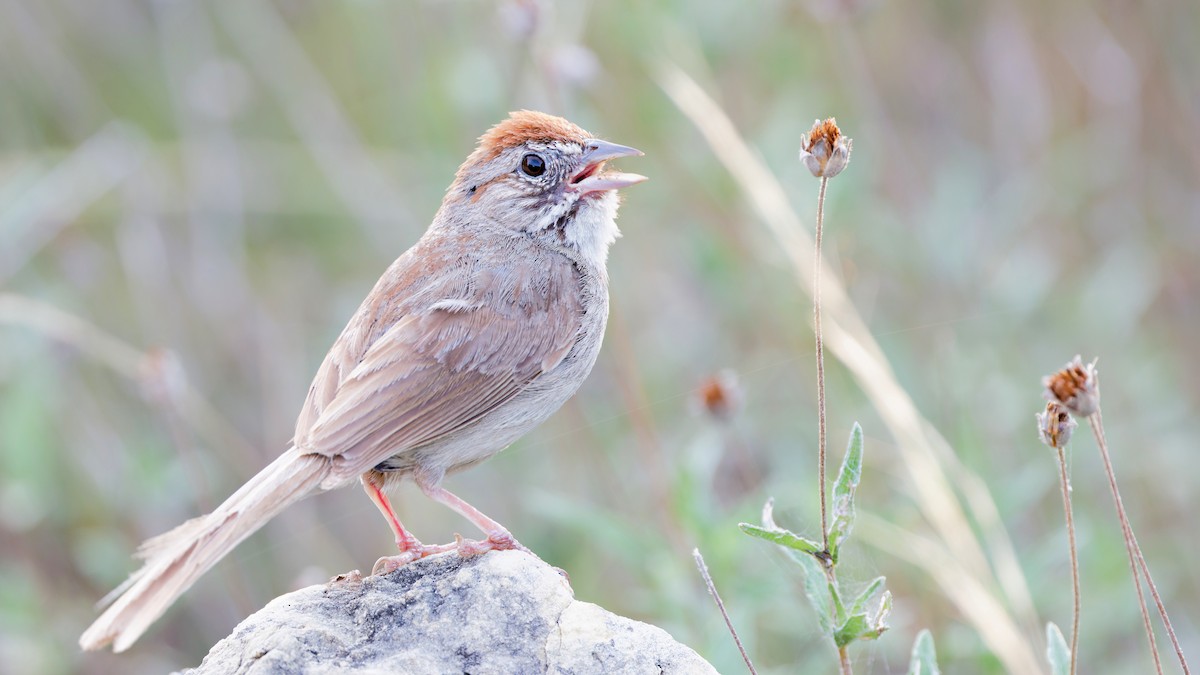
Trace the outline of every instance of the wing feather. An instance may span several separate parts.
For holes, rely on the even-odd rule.
[[[575,345],[583,318],[574,266],[538,250],[515,256],[516,264],[499,269],[471,256],[448,260],[424,240],[389,269],[342,334],[319,369],[297,425],[296,441],[307,450],[336,458],[335,471],[343,478],[354,477],[394,455],[422,446],[483,417],[558,365]]]

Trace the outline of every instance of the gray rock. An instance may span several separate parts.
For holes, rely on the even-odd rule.
[[[593,604],[575,601],[569,585],[557,571],[529,554],[505,550],[465,559],[452,552],[414,562],[388,575],[362,578],[355,573],[279,597],[237,626],[232,634],[215,645],[199,667],[184,672],[193,675],[236,673],[385,673],[438,674],[546,673],[557,675],[640,673],[692,675],[716,672],[711,665],[659,628],[612,614]]]

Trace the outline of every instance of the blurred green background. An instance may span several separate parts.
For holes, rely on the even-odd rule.
[[[830,184],[825,255],[918,408],[950,443],[965,475],[984,477],[1035,602],[1024,636],[1039,655],[1043,621],[1070,628],[1071,591],[1055,460],[1034,434],[1041,378],[1075,354],[1100,357],[1106,425],[1127,508],[1187,651],[1200,660],[1200,547],[1194,513],[1200,511],[1200,110],[1200,4],[1179,0],[1145,3],[1013,0],[978,3],[809,0],[802,2],[248,2],[0,1],[0,672],[156,672],[193,665],[242,618],[281,593],[372,562],[393,549],[388,528],[358,489],[307,499],[235,550],[126,655],[80,654],[75,640],[95,615],[91,605],[135,567],[128,557],[139,542],[215,505],[285,447],[309,382],[325,351],[384,268],[419,236],[475,138],[510,110],[527,107],[564,115],[598,135],[646,151],[620,167],[652,178],[627,192],[611,260],[612,314],[602,358],[577,398],[505,454],[446,483],[571,577],[578,598],[663,627],[728,673],[744,667],[690,560],[699,545],[760,673],[834,672],[835,654],[818,633],[794,563],[736,530],[774,496],[780,523],[816,535],[815,396],[810,300],[734,174],[660,85],[664,66],[677,65],[717,100],[811,228],[817,183],[797,162],[799,140],[814,118],[835,115],[856,148],[849,169]],[[1150,671],[1122,542],[1093,440],[1080,432],[1071,454],[1085,593],[1080,665],[1085,673]],[[891,633],[852,650],[858,673],[903,672],[915,632],[932,628],[945,672],[990,673],[1004,669],[947,591],[902,554],[862,533],[844,550],[840,577],[850,585],[883,574],[896,597]],[[853,420],[868,436],[860,509],[917,535],[930,532],[892,437],[848,370],[829,357],[829,425],[835,468]],[[396,498],[402,519],[426,542],[446,541],[471,526],[408,488]],[[704,413],[696,390],[724,368],[735,376],[742,402],[723,420]],[[975,532],[991,554],[995,529],[976,522]]]

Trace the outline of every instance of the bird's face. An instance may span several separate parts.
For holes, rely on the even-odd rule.
[[[607,161],[616,158],[643,154],[636,149],[592,138],[569,122],[536,113],[516,113],[513,117],[485,134],[479,147],[460,169],[447,197],[448,203],[459,204],[509,229],[540,237],[546,237],[579,250],[584,256],[602,263],[612,242],[619,234],[614,221],[619,201],[615,190],[645,180],[644,176],[603,170]],[[556,134],[547,133],[544,126],[555,123]],[[519,129],[520,122],[530,128]],[[522,116],[539,116],[531,120]]]

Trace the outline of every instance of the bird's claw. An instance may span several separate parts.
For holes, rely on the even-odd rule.
[[[505,530],[492,531],[485,540],[468,540],[457,534],[455,548],[461,557],[470,557],[482,554],[492,550],[516,550],[532,554],[530,550],[518,542],[511,533]]]
[[[473,557],[494,550],[516,550],[532,554],[528,548],[521,544],[506,530],[493,531],[485,540],[471,540],[463,538],[460,534],[455,534],[455,543],[440,545],[423,545],[416,541],[404,542],[408,545],[399,555],[380,557],[372,568],[372,576],[386,575],[412,562],[428,556],[452,550],[456,551],[463,558]]]
[[[378,559],[374,565],[371,572],[372,576],[379,576],[389,574],[399,568],[422,557],[420,550],[410,550],[395,556],[385,556]]]
[[[410,563],[422,558],[456,549],[456,544],[432,545],[424,545],[417,542],[396,556],[385,556],[378,559],[372,569],[372,576],[386,575]]]

